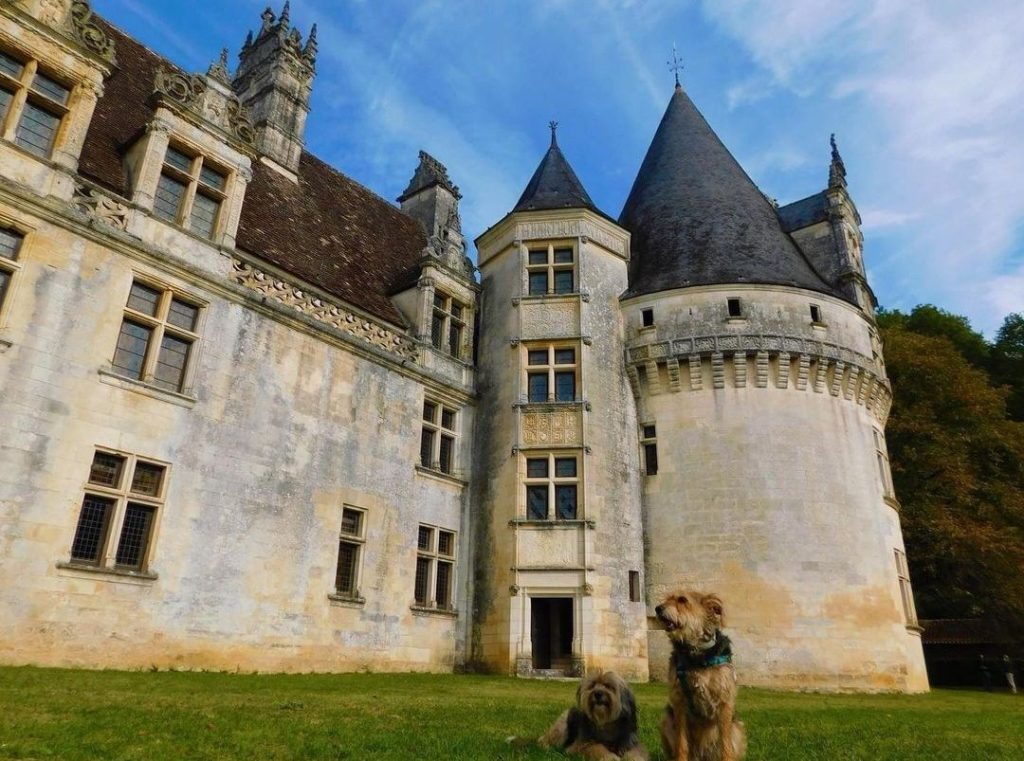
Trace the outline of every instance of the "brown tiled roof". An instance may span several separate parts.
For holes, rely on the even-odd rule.
[[[297,185],[260,162],[254,162],[254,176],[248,187],[236,238],[238,247],[383,320],[402,325],[403,319],[388,297],[398,283],[408,281],[427,241],[420,224],[380,197],[305,151],[300,161]],[[98,103],[83,147],[79,170],[82,175],[125,197],[129,195],[123,160],[124,151],[138,138],[153,115],[152,94],[157,70],[162,66],[177,68],[115,27],[104,25],[116,44],[118,67],[106,82],[104,94]]]
[[[1014,640],[1005,634],[997,624],[987,619],[935,619],[918,621],[922,628],[922,640],[924,644],[1007,644]]]
[[[255,163],[253,179],[248,188],[237,238],[238,246],[381,318],[401,324],[403,320],[388,297],[394,285],[405,276],[418,260],[426,243],[425,234],[418,222],[305,151],[300,162],[298,185],[261,163]]]

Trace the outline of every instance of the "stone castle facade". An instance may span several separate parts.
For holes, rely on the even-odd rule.
[[[225,54],[204,73],[186,73],[93,14],[86,0],[0,0],[0,662],[119,668],[169,667],[293,671],[484,669],[518,675],[571,674],[592,667],[614,668],[631,678],[663,677],[668,653],[651,614],[660,595],[682,583],[718,591],[726,601],[741,679],[750,684],[803,688],[918,691],[928,689],[883,433],[891,397],[864,269],[859,218],[835,147],[826,190],[779,208],[758,191],[678,86],[618,219],[596,208],[555,139],[514,209],[476,239],[479,273],[467,257],[459,215],[460,194],[444,166],[424,152],[396,208],[304,150],[303,134],[316,67],[317,39],[292,29],[288,11],[264,13],[231,74]]]

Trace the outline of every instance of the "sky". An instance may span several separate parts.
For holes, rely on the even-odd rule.
[[[674,88],[668,65],[675,44],[682,65],[681,82],[702,113],[763,192],[785,204],[820,191],[827,185],[830,133],[835,133],[848,173],[849,189],[862,217],[868,278],[882,306],[906,310],[927,302],[965,316],[991,339],[1009,312],[1024,311],[1024,67],[1019,60],[1024,31],[1024,2],[1016,0],[371,0],[293,0],[291,22],[305,32],[318,23],[319,56],[306,137],[308,149],[388,200],[396,199],[412,175],[421,148],[442,161],[462,191],[463,227],[469,241],[502,218],[514,205],[549,145],[548,121],[557,119],[559,144],[598,207],[617,218]],[[93,0],[93,9],[184,69],[200,72],[227,46],[233,64],[248,29],[257,30],[266,0]]]

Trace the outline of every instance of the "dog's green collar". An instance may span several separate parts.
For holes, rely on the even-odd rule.
[[[678,645],[674,645],[674,657],[677,676],[681,679],[686,672],[730,664],[732,660],[731,642],[727,636],[719,632],[712,647],[705,651],[691,651]]]

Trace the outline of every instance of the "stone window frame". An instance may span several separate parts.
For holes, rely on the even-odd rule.
[[[57,564],[63,568],[69,568],[155,579],[157,575],[151,571],[162,518],[165,511],[172,466],[169,462],[103,446],[96,446],[83,489],[83,495],[68,551],[68,560]],[[145,544],[135,564],[121,563],[119,559],[129,526],[125,522],[132,507],[140,512],[149,511],[151,516],[146,530]],[[82,524],[87,518],[85,510],[89,501],[106,504],[105,516],[96,539],[97,548],[93,558],[74,556],[81,532],[89,529]],[[154,494],[134,489],[140,465],[161,470],[159,489]],[[105,482],[97,477],[99,463],[102,456],[120,462],[115,481]],[[89,540],[82,536],[83,543]]]
[[[20,279],[19,274],[22,268],[21,258],[27,246],[27,236],[24,230],[12,225],[5,224],[4,220],[0,220],[0,235],[8,234],[17,240],[9,257],[0,247],[0,330],[6,326],[7,317],[13,306],[15,289]]]
[[[459,452],[461,409],[438,398],[427,395],[424,398],[421,420],[420,448],[418,466],[426,470],[450,476],[456,476],[459,472]],[[445,463],[445,441],[449,442],[448,459]],[[429,459],[427,459],[427,444],[429,436]],[[447,425],[445,421],[447,415],[451,416]],[[428,410],[431,406],[433,409],[428,418]]]
[[[122,318],[108,372],[119,378],[167,393],[189,398],[194,382],[199,348],[208,304],[201,300],[175,287],[139,273],[134,273],[122,313]],[[135,377],[124,368],[115,365],[126,323],[139,325],[151,331],[147,341],[145,353],[138,377]],[[188,352],[177,389],[168,388],[155,378],[160,358],[164,352],[163,341],[168,336],[188,345]],[[158,299],[152,315],[131,306],[136,284],[142,288],[158,292]],[[191,331],[170,321],[170,309],[175,302],[196,309],[196,314]]]
[[[229,200],[229,189],[233,186],[234,172],[230,167],[205,152],[176,139],[171,138],[161,157],[160,169],[153,192],[153,201],[151,209],[153,217],[186,230],[203,239],[216,241],[222,236],[226,223],[226,213]],[[184,186],[173,218],[166,216],[158,211],[159,194],[166,179]],[[217,204],[212,226],[209,232],[193,228],[193,217],[197,196],[209,199]],[[222,181],[219,188],[204,180],[209,174],[218,175]],[[188,160],[188,169],[170,159],[172,152]]]
[[[650,329],[656,327],[654,312],[654,307],[646,307],[641,309],[641,329]]]
[[[891,470],[885,437],[884,433],[878,428],[872,427],[873,438],[879,477],[881,484],[884,498],[888,500],[895,500],[895,492],[891,474]]]
[[[555,523],[585,520],[583,451],[578,449],[552,449],[550,450],[522,450],[521,469],[520,508],[516,511],[522,520]],[[558,496],[560,487],[573,487],[575,491],[574,510],[572,517],[559,515]],[[531,489],[544,487],[546,494],[546,509],[543,517],[531,513],[530,500]],[[559,474],[558,463],[560,461],[573,460],[575,464],[573,475]],[[546,468],[543,475],[537,473],[531,475],[531,460],[535,463],[546,461]]]
[[[52,159],[64,143],[77,84],[71,82],[67,75],[55,72],[36,58],[20,51],[11,52],[9,48],[0,51],[2,57],[21,66],[17,76],[6,70],[0,60],[0,89],[8,93],[11,97],[0,116],[0,134],[5,142],[15,146],[37,158]],[[22,138],[21,133],[27,108],[33,108],[57,119],[56,124],[45,151],[41,151],[35,146]],[[49,94],[38,86],[42,79],[51,85]],[[65,91],[63,99],[59,100],[52,97],[57,89]]]
[[[522,343],[522,367],[521,380],[523,392],[520,397],[527,404],[574,404],[583,401],[582,382],[581,342],[577,340],[531,341]],[[572,399],[559,398],[558,380],[571,373],[573,382]],[[546,393],[544,399],[536,398],[531,389],[531,376],[546,376]],[[574,354],[572,363],[559,361],[558,351],[572,350]],[[542,350],[548,353],[544,364],[532,361]]]
[[[906,624],[909,627],[917,627],[919,624],[911,585],[906,553],[898,548],[894,548],[894,552],[897,576]]]
[[[638,570],[630,570],[628,573],[628,584],[629,598],[630,602],[644,602],[641,584],[640,573]]]
[[[452,613],[456,612],[455,601],[458,542],[458,531],[431,524],[421,523],[417,526],[416,559],[412,608],[416,610]],[[439,572],[442,567],[447,568],[447,580],[443,579]],[[443,587],[444,595],[437,594]],[[447,537],[444,543],[441,537]]]
[[[809,303],[809,310],[812,327],[825,327],[826,325],[825,320],[824,322],[821,306],[817,303]]]
[[[640,442],[643,455],[643,460],[644,474],[647,476],[653,476],[658,474],[657,434],[656,424],[651,422],[640,424]],[[651,467],[652,453],[654,466],[652,471]]]
[[[745,321],[747,318],[744,301],[741,297],[734,296],[726,297],[726,321]]]
[[[525,246],[525,260],[524,295],[536,297],[549,296],[564,296],[580,294],[579,272],[578,268],[579,250],[576,240],[556,240],[547,242],[532,241]],[[566,291],[559,281],[564,282],[564,275],[567,271],[572,278],[571,287]],[[536,287],[542,275],[544,279],[544,288],[540,289]],[[568,261],[564,256],[565,251],[570,253]],[[544,261],[539,261],[542,254]],[[556,255],[557,250],[562,256]],[[558,274],[564,274],[561,279]]]
[[[430,336],[431,344],[435,349],[458,359],[463,359],[465,351],[465,338],[467,334],[467,318],[470,312],[468,305],[445,291],[435,288],[431,310],[431,323]]]
[[[333,592],[328,595],[330,599],[344,602],[365,603],[361,590],[362,573],[365,551],[368,513],[366,509],[345,503],[342,507],[342,511],[338,537],[338,552]],[[349,589],[342,589],[340,585],[342,570],[342,547],[350,548],[354,553],[351,585]],[[358,520],[355,530],[346,528],[346,519],[350,517],[354,517]]]

